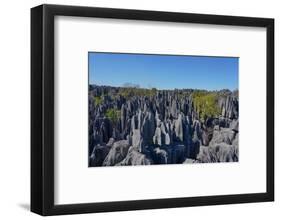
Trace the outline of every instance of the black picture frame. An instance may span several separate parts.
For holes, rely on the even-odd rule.
[[[87,213],[134,210],[181,207],[225,204],[259,202],[274,201],[274,19],[268,18],[258,18],[214,15],[181,13],[104,8],[51,5],[41,5],[31,9],[31,211],[45,216],[51,215]],[[265,27],[267,35],[266,46],[266,71],[267,101],[266,154],[266,192],[262,193],[210,196],[179,198],[160,199],[94,203],[61,205],[54,205],[54,16],[71,16],[105,18],[141,20],[152,21],[181,22],[199,24],[209,24],[251,27]]]

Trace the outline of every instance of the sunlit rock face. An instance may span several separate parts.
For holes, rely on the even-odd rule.
[[[193,90],[189,89],[177,90],[164,90],[102,86],[90,85],[89,88],[89,166],[121,166],[144,165],[194,163],[235,162],[239,160],[238,148],[239,132],[239,106],[238,91],[232,92],[228,90],[214,91]]]

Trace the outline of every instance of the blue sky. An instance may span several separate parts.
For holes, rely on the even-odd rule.
[[[229,89],[231,90],[238,89],[238,66],[239,58],[229,57],[188,56],[168,55],[127,54],[115,53],[103,53],[89,52],[89,83],[91,84],[117,86],[122,86],[127,83],[138,85],[143,88],[172,89],[179,88],[177,89],[187,88],[212,90]]]

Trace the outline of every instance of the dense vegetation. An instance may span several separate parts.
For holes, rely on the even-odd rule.
[[[218,96],[216,93],[212,92],[194,92],[193,95],[193,99],[195,107],[196,110],[199,115],[200,120],[206,120],[207,118],[214,117],[218,117],[219,113],[220,115],[220,110],[218,104]]]

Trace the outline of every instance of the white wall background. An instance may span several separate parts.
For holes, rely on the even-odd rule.
[[[59,218],[66,219],[90,219],[94,218],[103,219],[148,219],[152,218],[157,219],[230,219],[274,219],[281,214],[281,192],[279,187],[281,180],[281,175],[279,169],[281,163],[279,159],[281,139],[278,134],[281,130],[281,118],[279,113],[281,109],[281,91],[280,87],[281,79],[279,74],[280,66],[278,62],[281,49],[279,41],[281,34],[281,23],[280,6],[278,0],[255,1],[235,0],[228,1],[222,0],[172,0],[168,1],[160,0],[106,0],[86,1],[71,0],[41,1],[33,0],[19,1],[1,1],[0,25],[1,29],[0,38],[0,54],[1,58],[0,69],[0,172],[0,219],[39,219],[38,215],[29,212],[30,178],[30,57],[30,8],[43,3],[78,5],[87,5],[91,6],[125,8],[187,12],[199,13],[222,14],[245,16],[270,17],[275,18],[275,34],[276,76],[275,80],[276,102],[276,141],[275,145],[276,173],[276,201],[272,203],[242,204],[217,206],[184,208],[107,213],[65,216]],[[55,220],[60,217],[51,217]],[[259,172],[257,169],[252,172]]]

